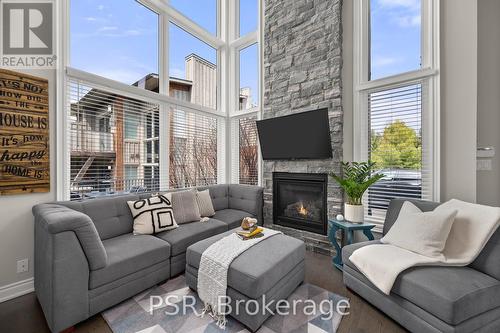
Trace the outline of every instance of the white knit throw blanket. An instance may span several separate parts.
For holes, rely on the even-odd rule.
[[[227,288],[227,277],[230,264],[241,254],[258,243],[273,236],[282,233],[271,229],[264,228],[263,237],[246,240],[242,240],[235,232],[221,239],[213,244],[204,251],[202,255],[198,272],[198,277],[197,288],[199,297],[204,303],[204,308],[202,316],[206,313],[210,313],[213,318],[217,320],[217,324],[221,329],[225,329],[226,322],[223,305],[219,302],[225,299]]]
[[[379,289],[388,296],[399,274],[410,267],[427,265],[448,266],[467,266],[478,256],[500,224],[500,208],[473,204],[453,199],[437,207],[436,210],[446,209],[451,210],[457,210],[457,214],[443,252],[444,260],[428,257],[388,244],[378,244],[365,246],[354,251],[349,260]]]

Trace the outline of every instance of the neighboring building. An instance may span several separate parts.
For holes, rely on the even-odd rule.
[[[186,79],[192,82],[191,94],[190,99],[191,103],[215,109],[217,108],[217,72],[216,65],[202,58],[195,54],[190,54],[185,59]]]
[[[77,102],[71,104],[71,187],[73,197],[99,195],[103,192],[152,191],[158,190],[160,185],[159,164],[159,106],[90,88]],[[169,186],[175,188],[217,183],[217,119],[204,116],[200,116],[181,110],[172,109],[169,114],[170,130],[170,165]],[[216,65],[194,54],[185,57],[186,79],[170,77],[169,82],[169,93],[172,97],[206,107],[215,109],[217,105],[217,72]],[[255,125],[248,124],[241,128],[243,141],[240,145],[242,164],[240,175],[245,179],[255,180],[257,151],[256,139],[247,135]],[[155,92],[159,91],[159,74],[149,74],[132,85]],[[251,92],[250,88],[242,88],[240,92],[240,109],[252,108]]]
[[[247,110],[253,108],[254,106],[252,102],[251,88],[247,87],[245,87],[240,89],[239,104],[239,110]]]
[[[83,193],[87,195],[91,192],[157,190],[159,186],[159,111],[156,106],[95,89],[91,89],[76,102],[71,104],[71,188],[75,197]],[[173,110],[170,114],[170,151],[171,187],[181,187],[216,181],[217,143],[216,122],[205,136],[196,135],[197,128],[206,127],[207,118],[190,116],[183,111]],[[216,82],[216,65],[194,54],[186,56],[186,79],[175,78],[171,77],[169,81],[169,93],[172,97],[207,107],[216,108],[217,93]],[[149,74],[132,85],[155,92],[159,92],[159,79],[157,74]]]

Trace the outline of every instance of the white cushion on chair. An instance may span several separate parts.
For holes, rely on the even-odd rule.
[[[382,243],[390,244],[431,258],[444,259],[443,251],[454,221],[457,214],[457,210],[443,210],[423,212],[411,202],[406,201],[402,206],[398,217],[393,226],[381,240]]]

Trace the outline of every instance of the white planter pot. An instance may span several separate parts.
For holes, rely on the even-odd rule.
[[[352,205],[345,203],[344,208],[344,216],[347,221],[354,223],[363,223],[364,219],[364,209],[363,205]]]

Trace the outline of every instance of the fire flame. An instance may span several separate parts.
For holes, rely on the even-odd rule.
[[[298,211],[300,215],[307,216],[308,212],[307,210],[301,202],[300,207]]]

